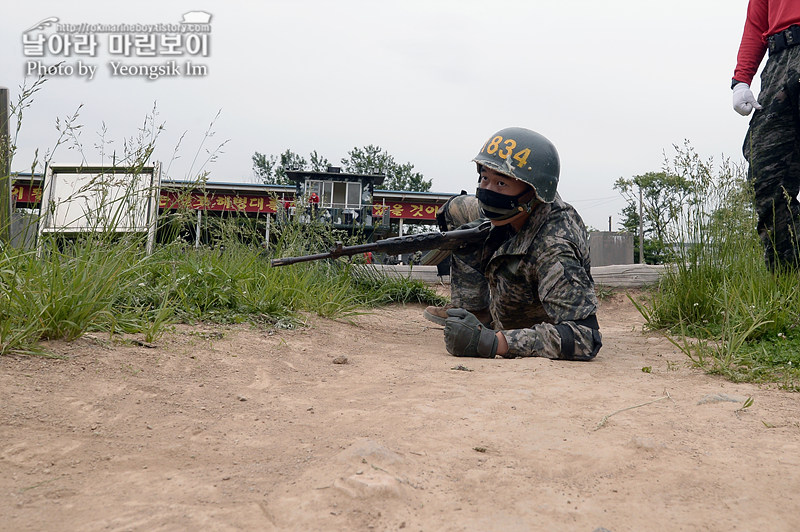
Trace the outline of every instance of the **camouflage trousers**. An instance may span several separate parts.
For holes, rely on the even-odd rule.
[[[800,186],[800,46],[794,46],[769,57],[761,76],[761,89],[758,99],[763,108],[754,112],[743,147],[743,153],[749,164],[749,177],[754,188],[757,229],[765,251],[765,262],[771,270],[786,267],[797,267],[800,262],[800,205],[797,198]]]

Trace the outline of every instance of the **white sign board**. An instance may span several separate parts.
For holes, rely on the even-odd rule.
[[[155,234],[160,188],[160,162],[152,166],[133,169],[118,167],[84,167],[49,165],[46,169],[40,211],[39,236],[49,233],[116,232],[148,232],[148,251],[152,250]]]

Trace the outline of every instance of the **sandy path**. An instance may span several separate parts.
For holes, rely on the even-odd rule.
[[[603,301],[599,316],[605,344],[597,360],[590,363],[555,362],[541,359],[493,360],[452,358],[444,349],[440,330],[422,318],[420,305],[395,306],[343,323],[312,317],[310,329],[269,332],[247,328],[183,327],[160,340],[156,349],[110,343],[103,337],[50,345],[68,360],[51,360],[5,357],[0,360],[0,530],[425,530],[563,530],[591,532],[601,527],[612,532],[652,530],[787,531],[800,528],[800,408],[797,394],[746,384],[733,384],[687,366],[685,357],[662,337],[641,333],[641,318],[621,291]],[[739,410],[747,396],[755,400],[750,408]]]

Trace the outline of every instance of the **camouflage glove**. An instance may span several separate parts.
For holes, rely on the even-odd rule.
[[[449,353],[456,356],[493,358],[497,352],[498,342],[495,331],[485,326],[471,313],[463,309],[456,308],[447,310],[448,317],[445,323],[444,334],[446,348]]]

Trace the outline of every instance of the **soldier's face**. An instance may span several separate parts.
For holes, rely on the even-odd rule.
[[[481,167],[479,188],[486,189],[499,194],[515,197],[528,191],[531,188],[525,182],[506,176],[486,167]],[[522,211],[518,215],[502,220],[491,220],[492,225],[499,226],[511,224],[518,231],[530,215],[529,213]]]
[[[516,196],[526,191],[528,185],[522,181],[501,174],[494,170],[483,167],[481,169],[479,187],[490,190],[497,193],[510,196]]]

